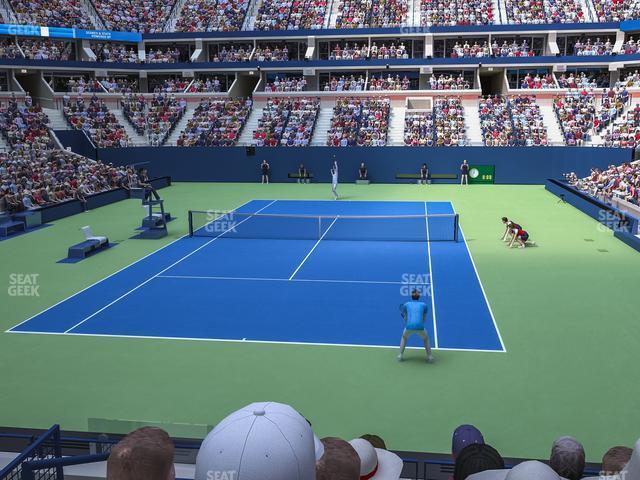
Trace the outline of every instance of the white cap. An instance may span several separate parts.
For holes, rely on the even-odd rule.
[[[207,435],[197,455],[195,480],[207,480],[211,478],[225,478],[223,474],[235,480],[315,480],[316,454],[323,454],[316,447],[313,433],[309,424],[298,412],[288,405],[272,402],[258,402],[250,404],[226,417]]]
[[[399,480],[403,466],[403,460],[395,454],[386,450],[374,448],[370,442],[364,439],[359,438],[350,441],[351,446],[356,450],[360,459],[360,479],[383,480]]]
[[[466,480],[556,480],[562,480],[562,478],[548,465],[539,461],[526,461],[517,465],[511,469],[495,470],[490,470],[470,475]]]

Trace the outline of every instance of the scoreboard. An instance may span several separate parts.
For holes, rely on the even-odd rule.
[[[469,184],[494,184],[495,165],[470,165],[469,172]]]

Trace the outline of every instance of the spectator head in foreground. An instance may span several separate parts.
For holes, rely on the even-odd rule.
[[[316,480],[360,480],[360,459],[358,454],[349,442],[335,437],[326,437],[321,440],[324,447],[324,453],[320,459],[316,462]]]
[[[175,480],[174,459],[174,446],[169,436],[164,430],[154,427],[143,427],[130,433],[114,446],[107,462],[107,480],[131,480],[148,479]]]
[[[479,444],[475,443],[467,446],[459,452],[455,460],[454,475],[454,480],[464,480],[472,474],[489,470],[504,469],[504,461],[498,452],[492,446],[485,444]]]
[[[469,476],[467,480],[563,480],[552,468],[544,463],[537,461],[526,461],[521,463],[509,470],[494,470],[486,471]]]
[[[473,444],[485,444],[484,439],[482,434],[475,426],[466,424],[465,425],[461,425],[454,430],[452,437],[452,455],[454,460],[460,452],[467,446]]]
[[[632,455],[633,449],[622,446],[616,446],[608,450],[602,458],[602,471],[604,475],[613,475],[621,472],[630,460]]]
[[[223,419],[207,436],[203,442],[197,456],[196,463],[195,480],[207,480],[225,475],[240,480],[316,480],[316,462],[323,455],[323,448],[319,447],[311,428],[306,419],[290,406],[274,402],[256,402],[242,408]]]
[[[370,442],[362,438],[358,438],[349,442],[357,453],[360,460],[360,471],[359,478],[370,480],[399,480],[403,466],[403,460],[395,454],[384,449],[374,448]]]
[[[585,452],[583,447],[574,437],[565,436],[557,439],[553,444],[550,457],[550,467],[561,476],[571,480],[581,480],[585,466]]]

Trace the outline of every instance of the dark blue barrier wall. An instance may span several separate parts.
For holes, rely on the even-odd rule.
[[[396,173],[418,173],[421,163],[426,162],[433,174],[457,173],[464,158],[471,164],[486,165],[495,165],[495,182],[505,184],[544,184],[547,178],[561,178],[563,173],[574,171],[580,176],[586,176],[593,167],[601,168],[611,164],[618,164],[630,159],[632,150],[620,149],[564,147],[530,148],[449,147],[431,148],[390,147],[380,148],[343,148],[321,147],[299,148],[256,148],[256,156],[247,156],[245,147],[219,148],[149,147],[119,149],[98,149],[100,160],[118,165],[125,165],[147,161],[151,163],[147,167],[153,176],[170,176],[175,181],[212,181],[253,182],[259,179],[259,163],[266,158],[271,166],[272,182],[288,182],[287,174],[296,171],[302,161],[314,176],[314,181],[330,182],[329,168],[334,155],[340,166],[340,181],[345,182],[354,182],[357,176],[357,167],[363,160],[367,165],[371,181],[379,183],[396,183]]]
[[[562,182],[555,180],[546,180],[545,189],[563,199],[568,203],[596,220],[608,228],[614,231],[614,236],[626,243],[633,248],[640,251],[640,239],[636,234],[638,230],[639,219],[626,212],[620,210],[597,199],[585,194]]]
[[[97,153],[95,148],[84,133],[78,130],[54,130],[55,134],[65,148],[70,147],[72,151],[81,155],[94,159],[96,158]]]

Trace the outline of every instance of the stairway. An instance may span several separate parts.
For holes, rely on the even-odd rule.
[[[483,141],[482,130],[479,116],[478,103],[478,99],[465,99],[463,102],[465,121],[467,144],[471,146],[483,146]]]
[[[49,120],[49,126],[54,130],[71,130],[71,127],[64,116],[62,110],[55,109],[49,108],[42,108],[43,112],[48,116]]]
[[[391,108],[389,122],[389,128],[387,138],[387,146],[404,146],[404,131],[406,107],[394,107],[396,108]]]
[[[122,125],[130,140],[129,146],[139,147],[140,146],[149,146],[148,138],[144,135],[139,135],[137,132],[123,114],[122,110],[118,109],[111,109],[110,111],[114,114],[118,121],[120,125]]]
[[[258,6],[262,3],[262,0],[251,0],[246,12],[244,21],[242,31],[246,31],[253,30],[256,15],[258,10]]]
[[[186,127],[189,120],[191,120],[194,114],[197,105],[187,105],[187,108],[184,114],[172,132],[169,136],[163,146],[176,146],[178,139]]]
[[[14,24],[18,23],[14,12],[8,0],[0,0],[0,13],[5,22]]]
[[[538,99],[536,103],[539,105],[541,114],[543,118],[543,121],[547,131],[548,142],[550,146],[560,146],[565,145],[564,136],[563,134],[553,107],[552,99]]]
[[[91,0],[81,0],[81,4],[85,9],[88,13],[90,19],[94,26],[98,29],[107,30],[107,29],[101,17],[100,17]]]
[[[507,17],[504,4],[506,2],[499,0],[491,0],[492,5],[494,22],[496,24],[504,24],[508,23],[507,21]]]
[[[163,29],[164,32],[175,32],[175,26],[178,20],[181,16],[184,5],[186,2],[186,0],[178,0],[174,5],[173,9],[171,11]]]
[[[332,4],[331,11],[329,14],[329,28],[334,28],[336,23],[336,18],[340,12],[340,6],[341,0],[334,0]]]
[[[319,111],[312,140],[311,142],[311,146],[326,146],[328,135],[328,131],[331,127],[331,121],[333,117],[333,107],[321,107]]]
[[[238,140],[238,145],[243,146],[251,146],[253,143],[253,135],[258,126],[259,121],[262,117],[263,112],[264,108],[257,107],[252,110],[244,126],[240,136]]]

